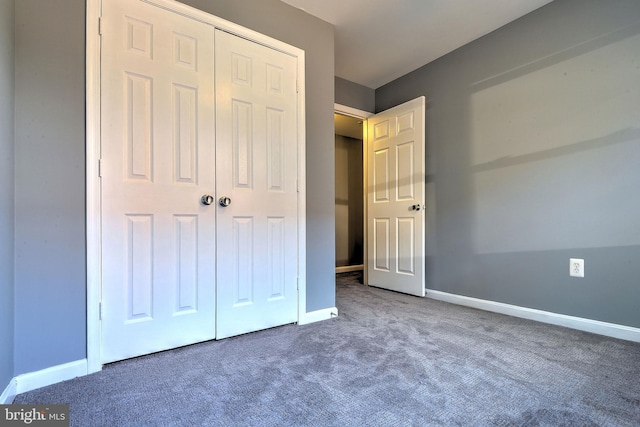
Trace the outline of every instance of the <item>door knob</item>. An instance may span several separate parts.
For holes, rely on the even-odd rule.
[[[420,204],[415,204],[411,206],[411,210],[420,211],[422,207],[421,206]]]
[[[204,205],[211,205],[214,201],[215,200],[214,197],[208,194],[206,194],[201,197],[201,203]]]
[[[229,197],[225,196],[219,198],[219,205],[223,207],[226,207],[230,205],[231,204],[231,200]]]

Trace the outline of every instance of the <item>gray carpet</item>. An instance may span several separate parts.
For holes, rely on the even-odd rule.
[[[101,372],[16,396],[15,403],[70,403],[72,426],[451,426],[640,426],[640,344],[633,343],[362,286],[354,273],[338,277],[337,292],[338,318],[304,326],[291,325],[215,342],[204,343],[108,365]]]

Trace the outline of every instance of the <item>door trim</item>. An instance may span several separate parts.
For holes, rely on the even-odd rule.
[[[374,115],[374,113],[361,110],[355,108],[340,104],[334,102],[334,112],[340,114],[353,117],[358,118],[365,120],[370,116]]]
[[[101,260],[102,256],[101,237],[100,135],[100,100],[100,62],[101,52],[100,21],[103,0],[86,0],[86,174],[86,232],[87,330],[87,373],[99,372],[102,368],[100,356],[101,350],[101,328],[100,311],[102,280]],[[305,149],[306,145],[305,112],[305,52],[298,48],[191,7],[171,0],[139,0],[199,21],[292,56],[297,59],[298,96],[297,103],[298,181],[298,323],[304,320],[307,314],[306,305],[306,162]]]
[[[99,21],[101,14],[101,0],[87,0],[86,9],[86,155],[86,247],[87,263],[86,267],[87,293],[87,305],[86,309],[87,317],[87,373],[93,373],[101,370],[100,355],[101,329],[99,308],[101,291],[101,279],[102,275],[101,262],[102,253],[100,228],[101,222],[101,196],[99,170],[100,148],[100,60],[101,50],[100,46]]]
[[[369,117],[374,115],[374,113],[361,110],[334,102],[334,112],[340,114],[364,120],[363,121],[363,134],[362,138],[363,156],[362,160],[363,168],[363,219],[362,219],[364,227],[363,234],[363,266],[357,266],[363,268],[363,283],[368,286],[367,267],[367,229],[366,225],[367,215],[367,158],[367,130],[366,121]],[[336,273],[341,272],[336,267]]]

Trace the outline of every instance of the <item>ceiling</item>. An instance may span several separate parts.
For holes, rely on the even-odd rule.
[[[552,1],[548,0],[281,0],[291,5],[334,25],[335,29],[335,76],[375,89],[448,53]]]

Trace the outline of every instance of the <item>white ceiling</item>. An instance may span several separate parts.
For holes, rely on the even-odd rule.
[[[335,26],[335,76],[375,89],[452,51],[552,1],[548,0],[281,0]]]

